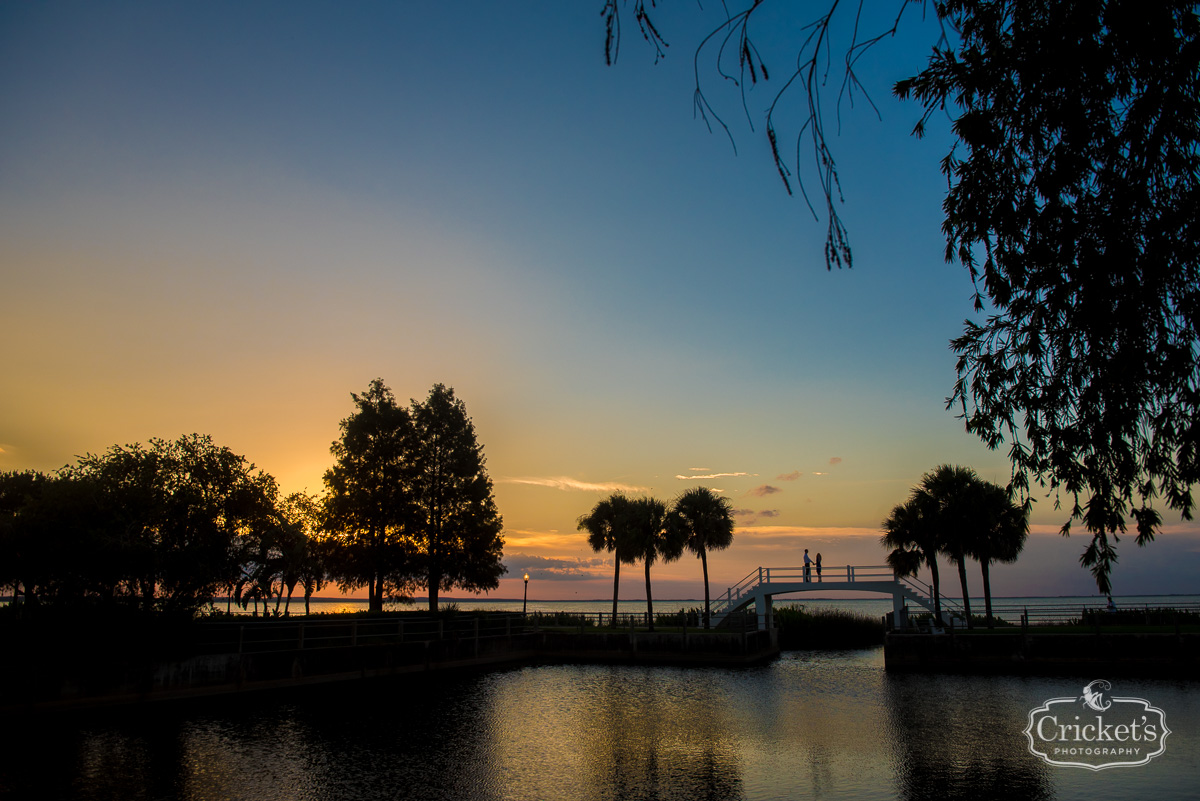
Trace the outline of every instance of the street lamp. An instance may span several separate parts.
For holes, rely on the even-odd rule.
[[[529,576],[527,572],[524,576],[524,589],[523,612],[523,618],[526,614],[527,606],[528,590]]]

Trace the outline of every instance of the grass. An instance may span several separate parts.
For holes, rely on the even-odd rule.
[[[875,616],[832,609],[824,609],[808,612],[802,607],[776,607],[774,611],[775,624],[780,633],[780,647],[784,649],[835,649],[868,647],[883,644],[885,631],[881,620]]]

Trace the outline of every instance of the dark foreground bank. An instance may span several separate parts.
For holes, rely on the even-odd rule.
[[[733,631],[598,629],[594,627],[541,627],[515,615],[478,615],[425,619],[409,617],[356,617],[319,620],[165,624],[161,621],[96,629],[77,624],[7,629],[10,656],[0,664],[0,711],[98,706],[231,694],[350,681],[394,675],[555,662],[721,666],[754,665],[779,655],[778,633],[748,627]]]

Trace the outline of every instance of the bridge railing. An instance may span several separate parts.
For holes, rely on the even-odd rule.
[[[723,595],[717,597],[712,605],[712,612],[717,613],[724,613],[734,606],[754,588],[763,582],[764,570],[768,576],[771,568],[759,567],[733,586],[727,589]]]
[[[935,596],[932,586],[914,576],[896,577],[899,581],[917,593],[926,597],[931,603]],[[941,607],[948,615],[957,615],[965,620],[965,612],[961,601],[949,598],[941,594]]]

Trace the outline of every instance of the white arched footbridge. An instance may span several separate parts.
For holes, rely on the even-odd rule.
[[[934,612],[933,589],[917,579],[897,576],[889,566],[825,566],[819,575],[814,567],[807,572],[804,567],[760,567],[713,601],[711,616],[714,624],[718,624],[729,614],[744,609],[753,604],[757,613],[759,629],[771,628],[772,606],[774,596],[800,593],[842,590],[877,593],[891,596],[893,605],[893,624],[898,627],[906,625],[905,610],[910,603]],[[942,596],[941,602],[943,614],[962,616],[959,604]]]

